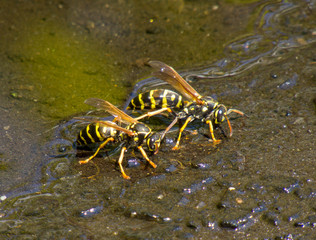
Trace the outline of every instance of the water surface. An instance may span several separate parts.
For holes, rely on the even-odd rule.
[[[198,1],[168,1],[66,1],[39,1],[35,3],[4,1],[0,4],[1,13],[0,76],[1,81],[0,106],[1,117],[0,154],[0,235],[3,239],[97,238],[130,239],[221,239],[226,238],[249,239],[259,238],[280,239],[310,239],[315,238],[315,158],[315,43],[316,37],[315,2],[311,1]],[[183,138],[180,151],[171,150],[176,131],[169,133],[160,153],[150,158],[158,165],[157,170],[146,166],[137,152],[126,154],[127,159],[141,161],[140,166],[126,169],[132,181],[123,180],[115,165],[118,155],[102,154],[89,165],[79,166],[78,160],[90,154],[74,149],[73,143],[83,124],[74,120],[72,116],[85,116],[92,109],[83,103],[86,98],[97,97],[105,99],[119,106],[125,106],[131,95],[156,87],[169,87],[150,77],[150,70],[142,64],[148,58],[163,61],[177,69],[200,94],[213,97],[230,108],[240,109],[248,115],[244,118],[232,116],[233,137],[226,138],[227,126],[215,131],[216,136],[224,141],[215,147],[209,140],[207,129],[203,124],[192,124]],[[149,124],[156,130],[163,129],[166,125],[153,120]]]

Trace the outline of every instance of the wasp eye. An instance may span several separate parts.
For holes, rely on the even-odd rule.
[[[221,106],[217,111],[216,116],[216,122],[218,123],[222,123],[225,119],[225,115],[224,117],[225,113],[225,108],[224,110]]]

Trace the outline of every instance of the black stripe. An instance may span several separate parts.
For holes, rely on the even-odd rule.
[[[162,107],[164,95],[167,91],[167,93],[165,97],[167,101],[167,106],[170,107],[176,107],[177,104],[179,100],[180,95],[177,93],[170,90],[162,89],[157,89],[155,90],[151,90],[155,92],[153,92],[153,97],[155,100],[155,105],[158,109]],[[142,94],[142,99],[144,103],[144,109],[152,109],[151,105],[151,101],[150,92],[152,91],[147,91],[143,93]],[[140,110],[142,106],[139,100],[139,95],[137,95],[134,99],[133,97],[133,102],[136,106],[135,108],[131,102],[128,106],[128,109],[139,110]],[[180,109],[184,105],[183,98],[182,99]],[[172,95],[175,95],[175,99],[172,101],[171,99]]]
[[[89,134],[90,134],[94,142],[100,142],[100,140],[96,134],[97,129],[95,124],[90,124]]]

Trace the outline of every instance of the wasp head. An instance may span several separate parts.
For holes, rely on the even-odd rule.
[[[227,108],[223,105],[218,105],[216,109],[214,111],[214,123],[216,124],[220,124],[225,121],[226,118],[227,120],[226,114],[227,116]]]
[[[147,139],[147,144],[148,150],[155,153],[155,155],[158,151],[161,143],[161,134],[157,133],[152,133]]]

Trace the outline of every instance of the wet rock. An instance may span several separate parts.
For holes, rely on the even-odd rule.
[[[201,202],[200,201],[196,207],[197,209],[201,209],[205,207],[206,205],[206,203],[202,201]]]
[[[133,158],[132,159],[128,159],[127,162],[127,163],[126,167],[129,168],[135,168],[140,166],[140,162],[139,159]]]
[[[223,220],[219,223],[220,227],[230,229],[237,229],[243,227],[250,222],[249,220],[253,218],[252,215],[246,215],[248,216],[240,217],[235,219]]]
[[[246,188],[253,191],[256,191],[254,192],[258,193],[262,195],[266,194],[267,191],[264,186],[263,186],[259,184],[255,183],[253,184],[249,187]]]
[[[93,216],[99,213],[103,210],[103,205],[101,205],[99,206],[93,207],[89,209],[81,211],[80,213],[80,217],[88,218]]]
[[[279,76],[277,74],[273,73],[271,73],[270,77],[271,75],[271,78],[275,79]]]
[[[294,193],[298,198],[303,199],[312,199],[316,198],[316,191],[312,189],[308,188],[299,188],[294,191]]]
[[[287,220],[290,222],[292,222],[296,220],[300,217],[300,214],[296,213],[297,214],[294,214],[288,217]]]
[[[266,211],[267,211],[268,208],[264,205],[266,204],[263,204],[259,206],[252,209],[252,212],[255,213],[260,213]]]
[[[269,212],[267,213],[263,216],[263,218],[264,220],[271,224],[275,226],[279,226],[280,224],[280,222],[279,215],[273,212]]]
[[[188,188],[184,188],[183,191],[186,194],[191,194],[202,189],[207,185],[213,182],[214,181],[213,177],[209,177],[205,179],[200,182],[193,184],[189,187]]]
[[[153,184],[159,182],[157,181],[161,181],[165,179],[166,177],[166,175],[164,174],[160,175],[159,175],[151,177],[150,182],[150,184]]]
[[[210,167],[211,166],[207,163],[199,163],[197,164],[192,164],[191,166],[196,169],[203,170],[208,170]]]
[[[310,226],[310,222],[297,222],[293,225],[296,227],[305,228]]]
[[[168,223],[172,222],[172,219],[168,217],[161,217],[160,215],[148,212],[140,212],[132,210],[128,210],[125,215],[131,218],[135,218],[148,221],[154,221],[160,223],[164,223],[162,222]]]
[[[278,240],[293,240],[298,238],[296,237],[291,234],[287,234],[289,235],[278,236],[273,239]]]
[[[179,206],[183,206],[187,205],[190,201],[189,199],[183,196],[177,204]]]
[[[292,112],[290,111],[286,111],[285,115],[286,117],[291,116],[292,116]]]
[[[177,170],[177,167],[175,165],[171,164],[170,166],[165,169],[165,170],[167,173],[171,173]]]
[[[182,231],[183,228],[181,226],[177,225],[173,227],[175,228],[172,229],[172,231]]]
[[[293,87],[297,84],[298,77],[299,76],[295,73],[292,77],[288,79],[277,87],[281,89],[283,90],[287,90]]]
[[[298,182],[295,183],[290,185],[290,186],[282,188],[284,189],[282,190],[286,193],[290,193],[294,191],[296,189],[300,188],[300,186]]]
[[[174,139],[169,137],[165,137],[165,139],[164,140],[166,145],[171,145],[171,146],[175,145],[175,140]]]
[[[202,222],[203,226],[211,230],[213,230],[218,229],[218,225],[217,222],[203,219]]]
[[[192,220],[187,223],[187,227],[188,227],[196,231],[198,231],[201,227],[198,223]]]
[[[171,223],[172,221],[173,220],[169,217],[164,217],[163,219],[162,217],[162,222],[165,223]]]
[[[218,209],[228,209],[232,207],[232,206],[231,202],[227,201],[222,201],[216,205]]]
[[[301,227],[309,227],[313,228],[316,227],[316,215],[311,215],[313,216],[308,216],[307,219],[307,221],[303,222],[299,222],[295,224]]]
[[[143,219],[148,221],[163,222],[163,218],[160,216],[155,214],[149,213],[143,213],[138,215],[140,219]]]
[[[75,152],[73,148],[73,143],[70,141],[63,139],[57,139],[52,141],[46,146],[45,147],[45,151],[46,151],[48,156],[56,158],[61,157],[65,157],[69,155],[67,154],[72,154]]]

